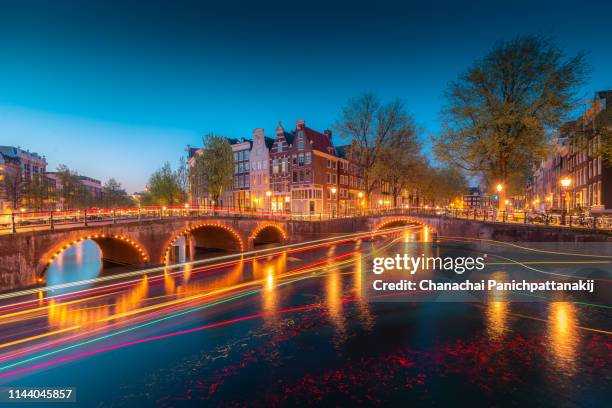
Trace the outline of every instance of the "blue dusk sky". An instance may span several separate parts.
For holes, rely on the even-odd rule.
[[[51,171],[61,162],[85,175],[105,180],[115,176],[130,192],[142,190],[149,175],[166,160],[176,164],[187,144],[200,145],[202,135],[210,132],[233,137],[250,137],[253,128],[262,127],[271,136],[278,120],[291,129],[297,119],[305,119],[308,126],[321,130],[332,126],[347,99],[365,92],[375,92],[383,101],[400,96],[423,130],[423,140],[439,129],[438,117],[446,85],[491,48],[496,41],[533,33],[550,36],[570,55],[585,49],[593,71],[580,96],[587,99],[597,90],[612,88],[612,42],[610,30],[611,2],[478,1],[364,2],[307,1],[251,2],[227,1],[23,1],[3,2],[0,21],[0,145],[17,145],[46,156]]]

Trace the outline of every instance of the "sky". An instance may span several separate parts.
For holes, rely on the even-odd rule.
[[[593,72],[578,96],[587,100],[596,90],[612,89],[612,42],[609,29],[612,2],[483,1],[477,2],[447,1],[392,2],[386,1],[222,1],[27,1],[3,2],[0,23],[0,145],[15,145],[46,156],[51,171],[61,162],[85,175],[106,181],[113,176],[130,192],[142,190],[150,174],[168,160],[175,166],[188,144],[198,146],[206,133],[249,138],[253,129],[262,126],[271,137],[279,120],[290,130],[298,119],[304,119],[309,127],[320,130],[332,127],[347,99],[371,91],[384,101],[401,97],[423,131],[422,140],[429,145],[429,136],[439,131],[439,116],[446,87],[499,40],[512,39],[519,35],[538,34],[552,37],[568,56],[585,50]]]

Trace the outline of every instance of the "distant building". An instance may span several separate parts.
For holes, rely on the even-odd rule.
[[[211,200],[206,189],[205,188],[204,181],[198,178],[194,173],[190,171],[189,180],[189,204],[193,206],[206,206],[211,205]],[[188,166],[191,170],[195,166],[196,158],[203,153],[203,149],[199,148],[195,148],[188,145],[186,149]]]
[[[90,177],[84,176],[77,176],[81,182],[83,189],[84,193],[90,198],[92,203],[97,204],[101,202],[103,197],[103,187],[101,181]]]
[[[266,196],[269,191],[271,195],[270,178],[270,150],[274,144],[274,139],[266,137],[262,128],[256,128],[253,132],[253,142],[250,154],[250,182],[251,208],[258,210],[266,210],[270,208],[271,197]]]
[[[479,187],[470,187],[468,193],[463,195],[463,204],[464,208],[471,209],[477,209],[483,207],[483,198],[482,193]]]
[[[27,206],[27,199],[25,193],[31,184],[33,180],[37,179],[41,186],[44,186],[47,162],[45,157],[33,152],[16,147],[10,146],[0,146],[0,211],[4,211],[22,206]],[[7,184],[12,181],[13,186],[12,190],[19,189],[19,194],[8,192]],[[19,203],[14,203],[12,199],[16,194],[18,198]]]
[[[80,183],[78,195],[75,199],[77,206],[86,208],[91,207],[96,207],[102,204],[103,196],[103,187],[101,181],[90,177],[80,175],[77,176]],[[46,175],[49,191],[53,190],[55,198],[54,203],[54,208],[58,210],[64,210],[69,209],[70,204],[67,204],[65,199],[62,194],[63,190],[62,180],[59,172],[47,172]]]
[[[361,212],[366,207],[365,194],[365,188],[363,176],[363,169],[356,163],[352,160],[351,153],[351,145],[343,145],[336,147],[336,153],[339,159],[339,170],[340,206],[340,214],[353,214]]]

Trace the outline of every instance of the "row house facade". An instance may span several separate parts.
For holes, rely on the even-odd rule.
[[[294,134],[285,131],[280,122],[275,130],[275,138],[269,153],[270,159],[270,189],[268,210],[274,211],[287,212],[291,211],[291,183],[290,160],[290,147],[293,142]]]
[[[36,153],[25,150],[19,147],[7,146],[0,146],[0,212],[11,211],[28,203],[24,201],[23,193],[34,179],[38,179],[41,185],[47,186],[46,170],[47,164],[46,158]],[[21,197],[20,202],[14,203],[15,192],[8,192],[9,189],[14,190],[18,188],[21,193],[16,195]]]
[[[227,139],[232,147],[234,163],[234,181],[232,190],[224,194],[223,202],[216,205],[232,206],[237,209],[270,211],[275,212],[290,212],[298,215],[315,216],[326,214],[339,216],[353,214],[368,206],[364,197],[363,171],[349,157],[349,146],[334,147],[331,130],[320,132],[308,127],[304,120],[297,120],[294,129],[287,131],[280,122],[275,129],[275,138],[268,138],[262,128],[253,129],[252,140]],[[190,202],[194,205],[210,205],[204,186],[191,177]],[[201,154],[201,149],[188,147],[189,161],[190,166],[194,165],[196,155]]]
[[[599,153],[602,146],[602,130],[612,126],[612,91],[596,92],[592,102],[586,111],[578,120],[567,123],[561,127],[551,155],[541,162],[537,167],[527,186],[527,204],[538,211],[560,211],[564,208],[582,213],[599,214],[612,214],[612,166],[603,160]],[[561,185],[561,178],[569,178],[572,182],[566,190]]]
[[[270,152],[274,145],[275,140],[265,136],[263,128],[258,128],[253,131],[253,143],[250,155],[250,161],[251,165],[250,172],[250,186],[251,208],[257,210],[266,210],[271,208],[270,173],[270,163],[271,165]]]
[[[238,140],[233,139],[229,139],[232,150],[234,162],[234,178],[233,189],[231,193],[231,199],[227,199],[227,202],[231,202],[233,207],[239,209],[247,209],[251,208],[250,177],[251,165],[250,156],[252,145],[251,141],[242,139]]]
[[[612,90],[597,92],[586,112],[581,116],[569,130],[568,141],[568,149],[564,171],[571,178],[572,184],[567,199],[570,207],[595,213],[612,213],[612,166],[604,161],[599,153],[602,146],[602,129],[612,130]]]
[[[332,143],[332,135],[330,130],[321,133],[307,127],[304,121],[300,120],[296,124],[295,137],[290,149],[291,155],[290,171],[292,175],[291,184],[291,211],[298,214],[311,215],[324,213],[335,215],[339,213],[342,192],[347,188],[340,184],[340,171],[342,159],[338,157]]]

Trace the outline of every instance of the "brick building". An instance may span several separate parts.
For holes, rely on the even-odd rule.
[[[291,198],[291,209],[292,213],[304,215],[327,214],[338,214],[339,206],[339,180],[338,173],[339,161],[331,140],[332,136],[331,131],[326,130],[323,134],[306,126],[305,121],[297,120],[293,142],[290,146]]]
[[[291,194],[290,151],[290,146],[293,141],[295,135],[285,131],[280,122],[275,131],[275,138],[269,153],[271,165],[269,166],[270,170],[270,187],[269,206],[267,209],[271,211],[279,211],[283,212],[291,210]]]
[[[612,127],[612,91],[602,91],[596,93],[592,102],[583,115],[575,121],[564,124],[559,130],[559,136],[555,144],[553,153],[539,164],[529,182],[527,188],[527,203],[533,208],[539,211],[561,211],[563,207],[577,213],[595,214],[612,213],[612,167],[603,160],[599,153],[602,145],[602,130]],[[564,176],[571,180],[571,185],[565,192],[561,185],[561,180]]]
[[[250,157],[250,162],[251,166],[250,173],[250,182],[251,208],[258,210],[266,210],[271,208],[271,197],[266,196],[270,189],[270,151],[273,147],[275,139],[265,137],[263,128],[258,128],[253,131],[253,142]]]

